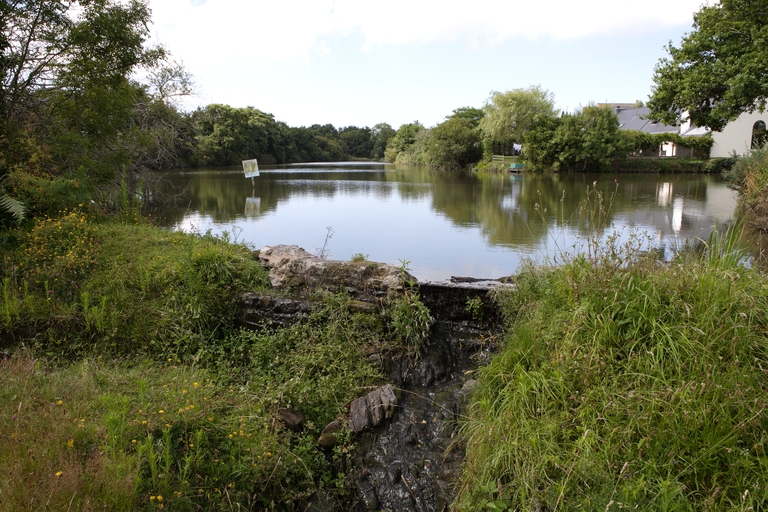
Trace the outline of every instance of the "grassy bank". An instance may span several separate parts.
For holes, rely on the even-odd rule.
[[[7,233],[2,253],[0,407],[0,510],[156,510],[303,509],[317,491],[343,505],[348,491],[344,482],[350,438],[344,437],[334,451],[324,452],[315,443],[322,428],[344,411],[348,402],[382,380],[379,370],[368,362],[362,346],[381,341],[385,327],[380,317],[352,310],[346,297],[329,296],[321,300],[321,308],[302,323],[288,329],[257,333],[235,329],[236,300],[241,291],[265,289],[266,274],[249,248],[221,238],[175,233],[149,226],[134,214],[99,222],[82,210],[35,222],[29,230]],[[301,432],[288,431],[277,418],[282,407],[300,410],[307,416]]]
[[[701,252],[683,254],[667,266],[646,255],[618,258],[610,248],[601,249],[592,259],[578,258],[558,267],[524,268],[517,277],[517,290],[499,296],[508,324],[505,347],[489,366],[481,369],[462,435],[467,444],[466,464],[457,506],[459,510],[499,509],[508,510],[759,510],[768,500],[767,412],[768,398],[768,281],[759,271],[741,266],[729,243],[714,237]]]

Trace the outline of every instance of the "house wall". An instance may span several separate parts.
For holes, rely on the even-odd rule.
[[[714,141],[709,157],[729,157],[733,151],[740,155],[745,154],[751,147],[752,132],[755,121],[762,120],[768,125],[768,111],[762,113],[756,112],[749,114],[745,113],[741,115],[734,121],[727,124],[722,132],[713,132],[712,137]]]

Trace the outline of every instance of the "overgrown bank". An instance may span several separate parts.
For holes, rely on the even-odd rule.
[[[381,341],[389,325],[378,315],[352,308],[347,297],[331,295],[321,301],[322,307],[294,327],[256,333],[235,328],[236,300],[241,291],[265,289],[267,275],[250,249],[223,239],[169,232],[145,224],[131,214],[118,221],[97,222],[81,211],[39,221],[27,234],[19,230],[7,235],[2,254],[2,360],[0,364],[0,468],[7,477],[0,480],[0,510],[86,510],[107,508],[111,510],[219,510],[228,508],[302,510],[318,492],[343,508],[349,496],[345,481],[351,439],[342,431],[335,450],[325,451],[316,444],[321,428],[342,413],[349,402],[383,379],[378,366],[369,362],[361,346]],[[278,419],[280,408],[299,408],[306,416],[302,429],[294,433]]]
[[[620,510],[759,510],[768,500],[768,457],[766,451],[768,369],[768,282],[759,271],[740,265],[740,258],[729,243],[714,236],[701,254],[683,254],[664,266],[650,256],[632,254],[619,258],[611,248],[601,249],[594,258],[579,257],[559,267],[525,268],[516,276],[516,291],[498,295],[508,321],[506,347],[479,374],[479,387],[473,397],[462,433],[468,449],[457,509],[462,510]]]

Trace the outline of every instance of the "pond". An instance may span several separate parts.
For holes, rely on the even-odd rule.
[[[155,211],[160,222],[175,229],[200,232],[229,233],[230,238],[259,248],[266,245],[295,244],[313,253],[344,261],[361,254],[369,260],[399,265],[404,261],[420,280],[444,280],[453,276],[493,278],[511,275],[525,258],[540,262],[560,259],[564,254],[587,250],[589,240],[615,235],[621,242],[638,235],[670,254],[675,248],[698,237],[706,239],[715,225],[724,227],[736,217],[737,196],[718,176],[641,174],[478,174],[432,171],[420,168],[401,168],[386,163],[331,163],[265,167],[253,181],[244,177],[242,168],[173,171],[164,176],[153,193],[176,198],[177,207]]]

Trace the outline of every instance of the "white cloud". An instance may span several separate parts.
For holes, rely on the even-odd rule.
[[[280,1],[248,0],[209,0],[205,2],[185,0],[150,0],[156,30],[161,40],[174,50],[220,61],[240,60],[244,56],[277,60],[304,56],[319,47],[321,38],[358,32],[364,36],[366,45],[419,42],[438,43],[465,37],[490,45],[498,44],[512,37],[545,38],[564,40],[604,33],[641,32],[660,26],[690,24],[693,14],[700,6],[703,0],[581,0],[537,0],[476,0],[472,3],[440,0],[389,0],[385,1],[337,0],[284,0]]]

